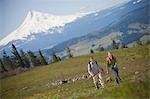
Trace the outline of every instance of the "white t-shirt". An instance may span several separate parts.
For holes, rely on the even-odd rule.
[[[94,62],[89,62],[88,65],[88,71],[91,76],[95,76],[94,75],[98,74],[98,73],[103,71],[103,68],[101,66],[100,67],[96,61],[92,61]]]

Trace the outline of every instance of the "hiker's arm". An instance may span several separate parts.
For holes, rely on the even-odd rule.
[[[91,73],[91,69],[89,63],[88,66],[88,72],[90,75],[94,75]]]
[[[109,67],[108,58],[106,61],[106,71],[108,75],[109,72]]]
[[[117,61],[115,57],[114,60],[115,58],[115,63],[114,67],[117,67]]]
[[[117,61],[116,57],[114,57],[115,63],[117,63]]]

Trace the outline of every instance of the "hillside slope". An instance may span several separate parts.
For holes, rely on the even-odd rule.
[[[81,80],[74,83],[66,84],[49,88],[49,87],[46,86],[49,82],[60,79],[71,77],[73,77],[77,75],[82,75],[87,73],[87,63],[90,56],[92,56],[99,62],[104,66],[105,66],[105,62],[106,54],[108,52],[103,52],[82,56],[78,57],[46,66],[36,68],[31,71],[25,72],[15,76],[0,80],[1,87],[0,88],[0,95],[2,99],[48,99],[48,97],[51,99],[57,99],[61,98],[65,99],[67,98],[72,99],[76,98],[85,99],[100,99],[98,98],[105,99],[148,99],[149,97],[149,77],[150,69],[149,62],[148,62],[150,57],[149,53],[150,47],[148,46],[141,46],[141,47],[125,49],[116,50],[112,51],[117,58],[119,65],[121,76],[123,80],[121,84],[117,86],[114,82],[107,83],[105,88],[103,89],[96,90],[93,85],[92,80],[92,79]]]

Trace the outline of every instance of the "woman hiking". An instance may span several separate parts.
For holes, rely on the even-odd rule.
[[[108,51],[106,62],[106,66],[107,74],[109,74],[111,72],[114,76],[116,80],[116,82],[118,85],[121,81],[121,79],[119,75],[119,70],[117,66],[117,62],[115,57],[109,52]]]
[[[104,81],[102,76],[103,70],[103,68],[102,67],[98,65],[97,61],[94,60],[93,57],[90,57],[90,60],[88,64],[88,73],[92,76],[94,85],[95,85],[96,89],[99,89],[98,83],[98,79],[101,85],[103,89],[104,87]]]

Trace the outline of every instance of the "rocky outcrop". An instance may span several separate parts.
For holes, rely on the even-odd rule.
[[[90,76],[88,75],[84,75],[80,76],[77,76],[73,78],[70,78],[62,80],[57,80],[53,82],[50,82],[46,84],[47,87],[58,86],[64,84],[73,83],[79,80],[84,80],[90,78]]]

